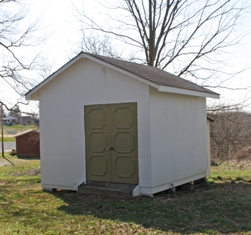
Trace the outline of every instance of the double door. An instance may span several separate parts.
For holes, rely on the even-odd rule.
[[[110,104],[85,106],[85,125],[86,147],[86,158],[87,180],[91,181],[108,182],[115,183],[138,184],[138,158],[137,135],[137,103],[124,103],[122,104]]]

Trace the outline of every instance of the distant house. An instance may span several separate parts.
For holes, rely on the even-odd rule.
[[[206,97],[219,98],[219,94],[157,68],[87,53],[81,53],[74,58],[26,94],[26,100],[39,100],[40,104],[41,162],[41,174],[42,186],[44,190],[62,189],[79,190],[79,185],[97,182],[112,184],[134,185],[133,195],[146,195],[151,196],[156,193],[162,191],[206,177],[208,173],[208,133],[206,109]]]
[[[31,125],[32,124],[32,120],[31,116],[21,116],[20,118],[20,122],[19,120],[20,124],[25,125]]]
[[[34,130],[29,130],[22,133],[18,134],[14,136],[16,139],[16,154],[18,157],[35,158],[39,158],[40,156],[40,141],[39,132]]]
[[[3,124],[6,125],[10,125],[18,123],[17,122],[16,118],[9,116],[7,116],[3,118]]]

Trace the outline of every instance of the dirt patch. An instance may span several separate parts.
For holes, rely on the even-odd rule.
[[[0,168],[2,166],[6,166],[11,165],[10,162],[9,162],[6,160],[2,158],[0,158]]]
[[[40,174],[40,167],[36,168],[31,168],[27,170],[13,173],[12,175],[17,176],[22,176],[27,175],[32,176],[36,176]]]

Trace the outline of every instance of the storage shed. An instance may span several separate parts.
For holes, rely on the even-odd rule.
[[[40,147],[39,132],[31,129],[31,130],[26,131],[21,133],[14,136],[16,139],[16,154],[18,157],[25,158],[39,158],[40,156]]]
[[[152,195],[158,192],[203,178],[207,176],[208,163],[207,134],[206,97],[219,98],[219,94],[156,68],[102,56],[82,52],[26,94],[26,100],[40,100],[40,139],[42,188],[46,190],[61,189],[78,190],[80,185],[90,182],[100,182],[112,184],[125,184],[134,185],[133,195]]]

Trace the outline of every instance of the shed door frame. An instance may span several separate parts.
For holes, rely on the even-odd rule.
[[[95,181],[115,183],[138,184],[139,180],[138,173],[139,172],[138,165],[138,142],[137,119],[137,103],[118,103],[114,104],[88,105],[84,107],[85,111],[85,125],[86,159],[86,175],[87,181]]]

